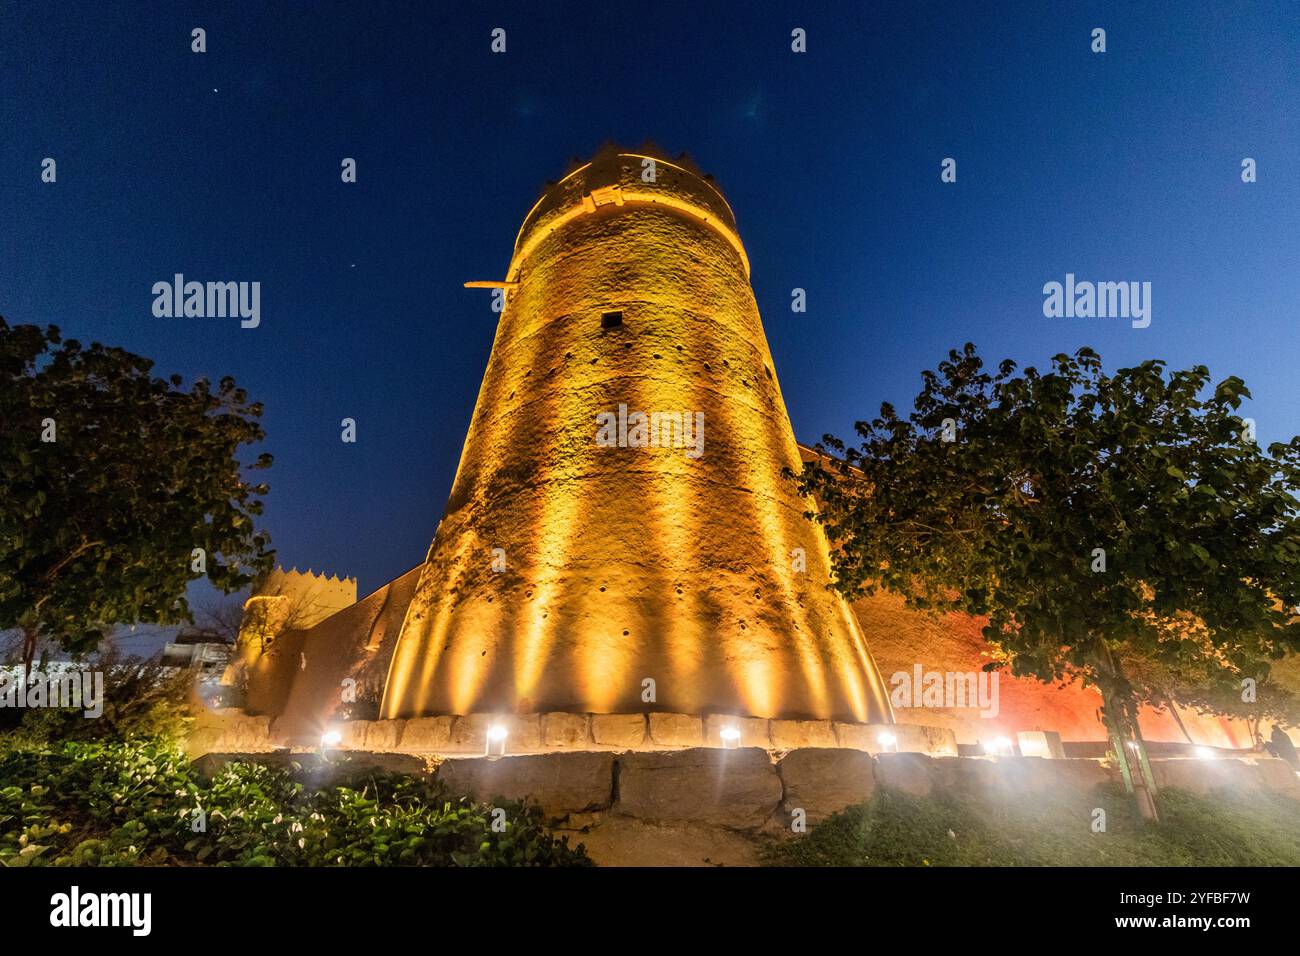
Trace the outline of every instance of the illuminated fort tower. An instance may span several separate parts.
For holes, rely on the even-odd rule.
[[[781,471],[801,461],[749,281],[749,265],[728,204],[706,177],[662,159],[607,150],[548,190],[523,220],[506,277],[507,297],[445,515],[438,529],[392,653],[380,716],[558,711],[608,713],[662,711],[881,722],[890,720],[887,696],[852,609],[828,589],[828,543]],[[599,414],[631,412],[703,414],[703,449],[698,458],[682,447],[605,447],[597,442]],[[643,700],[644,679],[655,681],[655,703]]]
[[[649,174],[647,157],[610,151],[549,189],[524,220],[504,284],[510,290],[445,515],[425,561],[357,601],[354,580],[273,573],[249,601],[241,633],[241,657],[226,674],[250,714],[270,717],[276,745],[319,747],[326,730],[343,728],[352,749],[464,752],[484,747],[472,720],[440,743],[434,720],[419,728],[357,717],[571,712],[707,714],[878,722],[890,720],[886,693],[862,635],[864,626],[885,672],[973,673],[989,661],[982,620],[954,614],[932,619],[884,593],[860,600],[852,610],[826,587],[829,565],[826,540],[780,472],[800,461],[749,283],[747,262],[728,205],[704,177],[659,158]],[[905,721],[952,729],[964,745],[1034,729],[1059,730],[1067,741],[1102,741],[1096,691],[1015,678],[1003,672],[996,719],[972,708],[908,709]],[[600,447],[597,416],[620,409],[705,415],[703,455],[672,447]],[[1141,721],[1148,740],[1249,748],[1253,739],[1243,720],[1147,711]],[[645,678],[655,680],[656,700],[642,699]]]

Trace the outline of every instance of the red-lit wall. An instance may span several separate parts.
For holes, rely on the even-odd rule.
[[[998,674],[998,715],[982,718],[978,708],[950,709],[916,707],[894,710],[897,722],[949,727],[956,732],[959,743],[974,744],[1004,735],[1013,740],[1019,730],[1057,731],[1064,741],[1102,741],[1106,734],[1096,714],[1101,702],[1097,691],[1077,684],[1059,685],[1012,677],[1005,671]],[[891,676],[900,671],[912,675],[918,663],[925,672],[978,672],[989,659],[981,632],[983,620],[957,614],[936,618],[906,609],[899,597],[879,595],[859,601],[854,606],[868,643],[887,685],[892,688]],[[1203,716],[1182,708],[1178,713],[1194,744],[1231,748],[1250,748],[1251,737],[1244,721]],[[1140,719],[1147,740],[1186,744],[1188,740],[1172,714],[1145,708]]]

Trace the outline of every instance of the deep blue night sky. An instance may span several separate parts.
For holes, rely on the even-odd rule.
[[[782,388],[800,439],[847,432],[883,400],[909,405],[921,372],[968,339],[989,358],[1042,364],[1055,352],[1092,344],[1111,368],[1153,357],[1245,378],[1264,442],[1300,433],[1294,377],[1300,285],[1300,6],[1292,2],[1133,5],[1126,3],[815,3],[815,13],[779,3],[532,4],[324,3],[270,4],[7,4],[0,14],[0,309],[11,323],[56,323],[70,336],[122,345],[188,377],[232,375],[266,406],[271,489],[265,521],[283,563],[357,575],[363,594],[423,559],[449,490],[495,329],[488,293],[462,289],[464,280],[502,278],[520,222],[544,184],[609,140],[688,153],[715,178],[736,212]],[[1083,279],[1152,282],[1152,326],[1140,330],[1119,319],[1044,319],[1041,286],[1070,272]],[[194,279],[262,282],[261,327],[245,331],[235,319],[155,319],[150,287],[178,272]],[[341,418],[358,420],[358,444],[339,441]],[[340,182],[341,158],[357,158],[358,183]],[[490,30],[507,29],[508,53],[490,53]],[[807,29],[808,53],[790,52],[791,28]],[[791,288],[807,289],[808,313],[790,312]],[[57,159],[58,183],[40,183],[40,161]],[[1108,53],[1090,52],[1090,30],[1106,28]],[[942,158],[958,160],[958,182],[940,183]],[[194,26],[207,29],[207,53],[189,52]],[[1241,182],[1242,157],[1258,161],[1258,183]]]

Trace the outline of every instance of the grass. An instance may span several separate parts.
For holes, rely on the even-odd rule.
[[[1300,801],[1276,794],[1219,793],[1209,796],[1169,789],[1159,795],[1160,825],[1145,824],[1119,785],[1097,788],[1093,794],[1039,795],[1011,801],[996,801],[947,791],[923,798],[878,789],[870,801],[845,809],[806,834],[789,836],[764,847],[763,859],[770,866],[1300,866]],[[1105,811],[1105,832],[1093,832],[1095,810]]]

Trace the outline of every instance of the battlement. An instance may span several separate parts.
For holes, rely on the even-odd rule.
[[[276,567],[259,583],[248,603],[273,597],[286,599],[283,603],[289,607],[291,626],[298,628],[310,627],[339,611],[357,602],[357,579],[353,577],[341,577],[314,572],[310,567],[305,573],[294,567],[287,571],[281,567]]]

